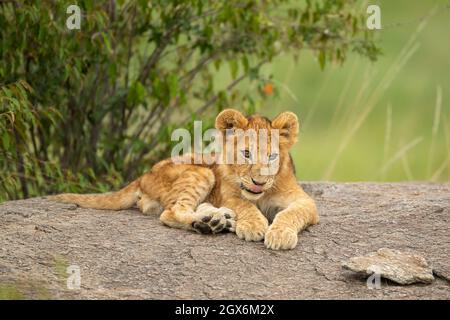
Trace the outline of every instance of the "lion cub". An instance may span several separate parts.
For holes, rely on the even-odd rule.
[[[160,215],[160,221],[167,226],[204,233],[216,233],[227,230],[236,233],[238,237],[250,241],[264,241],[267,248],[278,250],[295,248],[298,240],[298,233],[307,226],[318,223],[319,218],[314,201],[302,190],[295,177],[293,164],[288,151],[296,142],[299,129],[298,117],[292,112],[283,112],[272,120],[255,115],[247,117],[235,109],[226,109],[217,116],[215,126],[220,133],[225,148],[214,156],[221,161],[231,153],[233,162],[222,161],[194,163],[178,163],[172,158],[159,162],[148,172],[121,190],[113,193],[88,195],[62,194],[50,197],[56,201],[73,203],[89,208],[119,210],[129,208],[136,204],[144,214],[156,213]],[[251,131],[268,133],[265,143],[260,143],[255,148],[243,135]],[[194,155],[184,155],[184,159],[194,158]],[[276,149],[272,146],[276,136]]]

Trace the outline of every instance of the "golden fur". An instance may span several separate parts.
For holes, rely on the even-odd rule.
[[[283,112],[271,121],[263,117],[257,116],[246,117],[237,110],[228,109],[221,112],[216,119],[215,127],[224,133],[223,139],[232,141],[235,146],[239,129],[245,131],[249,129],[279,130],[278,170],[268,175],[261,175],[261,169],[271,165],[258,162],[237,164],[175,164],[171,158],[158,163],[148,172],[118,192],[94,195],[63,194],[51,197],[58,201],[74,203],[89,208],[118,210],[128,208],[136,204],[143,213],[148,214],[154,212],[161,213],[160,220],[164,225],[205,233],[216,233],[227,229],[236,233],[239,237],[248,241],[263,241],[268,249],[291,249],[296,246],[299,232],[309,225],[318,223],[319,219],[314,201],[304,192],[297,182],[289,150],[296,142],[299,126],[296,114],[289,112]],[[234,157],[242,157],[241,150],[234,149]],[[266,148],[270,155],[270,140],[273,135],[269,135],[269,139]]]

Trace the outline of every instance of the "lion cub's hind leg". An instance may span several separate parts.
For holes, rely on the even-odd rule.
[[[161,203],[157,201],[152,199],[148,196],[144,194],[142,194],[137,202],[137,205],[140,211],[145,215],[159,215],[163,212],[164,208],[162,207]]]
[[[209,204],[198,207],[200,210],[196,211],[199,204],[203,202],[211,191],[215,183],[214,173],[210,169],[206,168],[197,167],[183,171],[177,179],[173,183],[169,192],[164,195],[162,202],[165,209],[159,218],[162,223],[171,227],[195,231],[201,233],[216,233],[225,230],[234,229],[234,214],[227,210],[216,208]]]

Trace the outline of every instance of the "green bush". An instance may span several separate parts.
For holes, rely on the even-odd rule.
[[[282,53],[290,51],[297,55],[303,50],[314,50],[322,68],[329,61],[343,62],[350,49],[374,59],[378,52],[365,28],[365,12],[353,9],[356,1],[341,0],[305,1],[272,0],[268,1],[236,0],[228,1],[78,1],[82,14],[80,31],[66,28],[67,8],[73,1],[7,1],[0,4],[1,51],[0,56],[0,166],[1,182],[0,201],[63,191],[87,192],[104,191],[117,187],[137,176],[158,160],[170,154],[170,132],[175,127],[188,127],[194,118],[205,120],[204,124],[211,125],[213,116],[224,107],[234,106],[253,113],[267,95],[263,90],[243,90],[242,81],[256,82],[261,89],[268,80],[260,76],[259,69]],[[230,69],[229,83],[221,87],[213,76],[223,68]]]

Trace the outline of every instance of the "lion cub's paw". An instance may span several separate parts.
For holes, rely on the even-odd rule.
[[[268,228],[268,222],[265,217],[261,216],[254,220],[246,219],[238,220],[236,223],[236,233],[238,237],[247,241],[260,241],[263,239],[266,232]]]
[[[298,240],[298,235],[296,231],[289,228],[270,227],[265,236],[265,240],[264,242],[266,247],[270,249],[277,250],[286,250],[295,248],[297,244]]]
[[[204,203],[199,205],[197,209],[194,214],[196,218],[192,225],[193,228],[196,232],[205,234],[212,233],[218,233],[224,231],[228,231],[235,232],[235,213],[230,209],[223,207],[219,208],[215,207],[208,203]]]

